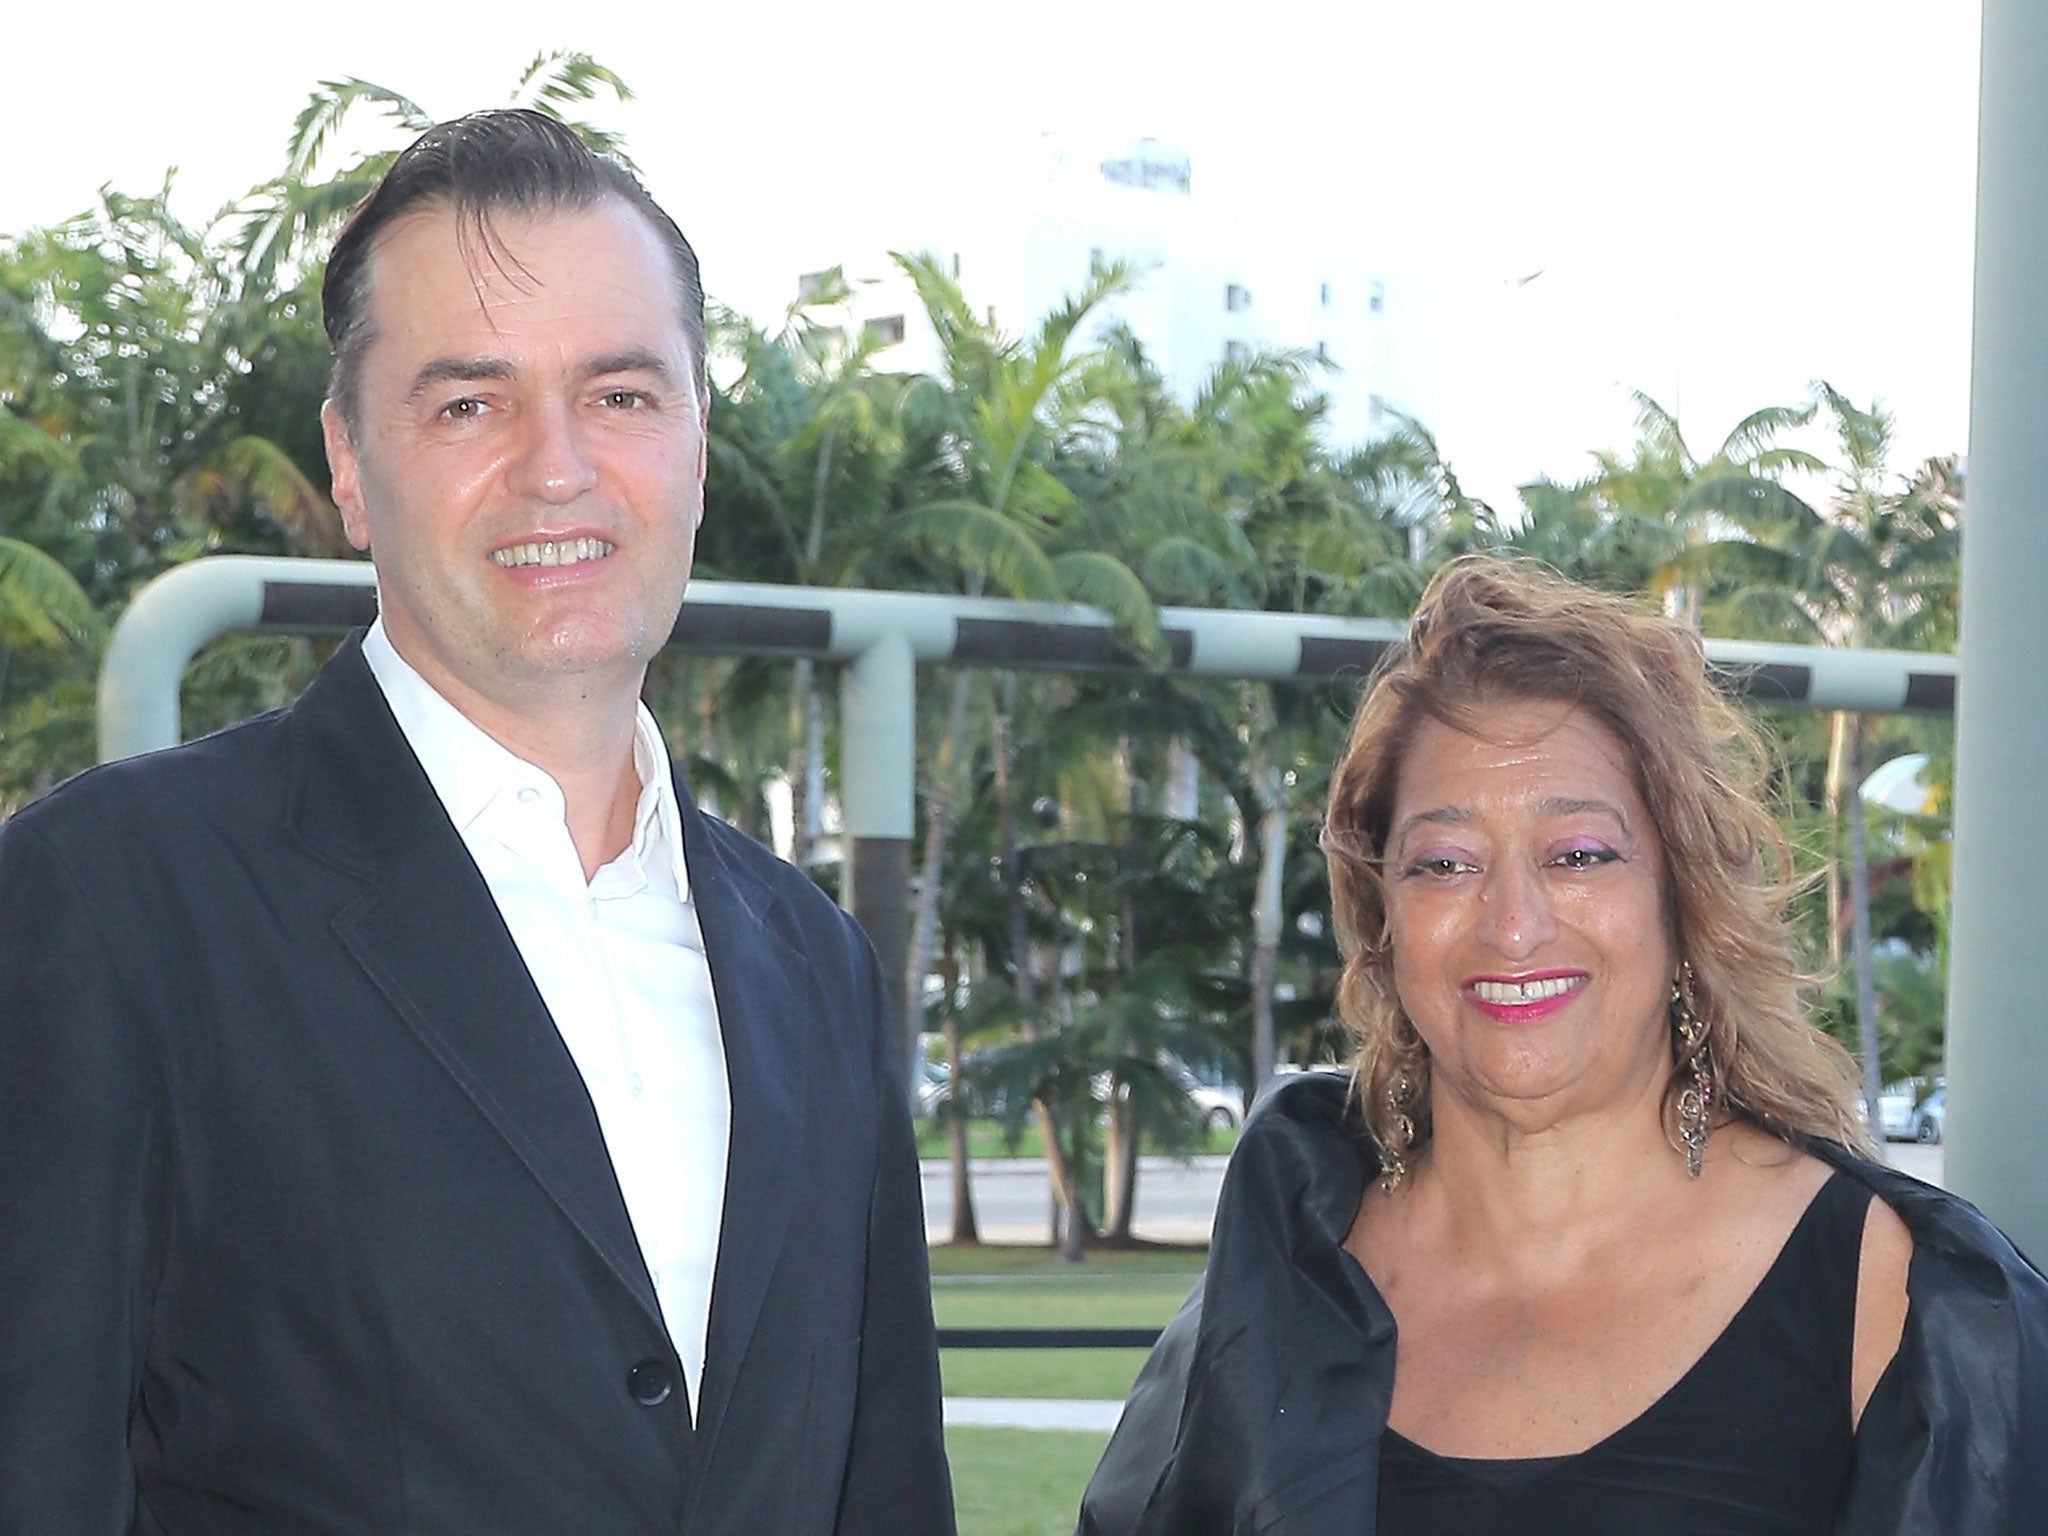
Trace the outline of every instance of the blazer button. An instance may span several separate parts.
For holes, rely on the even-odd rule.
[[[651,1407],[661,1404],[671,1395],[675,1385],[673,1373],[666,1361],[650,1358],[637,1363],[629,1372],[626,1384],[632,1396],[641,1405]]]

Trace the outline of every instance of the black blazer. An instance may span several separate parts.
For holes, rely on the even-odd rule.
[[[699,1420],[693,1418],[589,1097],[482,881],[351,640],[293,707],[173,751],[90,771],[0,825],[0,1533],[478,1533],[949,1533],[952,1529],[917,1169],[874,955],[856,926],[801,875],[682,797],[688,867],[718,1004],[733,1097],[729,1168]]]
[[[1224,1179],[1207,1269],[1149,1357],[1084,1497],[1077,1536],[1372,1536],[1376,1520],[1380,1439],[1391,1403],[1397,1339],[1394,1317],[1361,1266],[1342,1246],[1379,1161],[1344,1074],[1311,1073],[1273,1080],[1252,1112]],[[1807,1149],[1846,1170],[1893,1206],[1914,1236],[1907,1321],[1898,1357],[1865,1407],[1839,1531],[1844,1536],[2038,1536],[2048,1491],[2048,1282],[1967,1202],[1821,1141]]]

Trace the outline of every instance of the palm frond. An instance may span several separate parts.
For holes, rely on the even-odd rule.
[[[433,125],[433,118],[411,98],[355,76],[338,80],[323,80],[299,115],[287,145],[286,178],[300,182],[309,181],[322,154],[347,117],[360,105],[375,106],[407,132],[415,136]]]
[[[85,592],[62,564],[34,544],[0,535],[0,643],[27,649],[57,650],[68,644],[86,644],[100,637],[104,627]]]
[[[1066,594],[1051,561],[1023,528],[986,506],[959,500],[931,501],[896,515],[889,525],[892,538],[945,556],[964,569],[979,574],[994,587],[1014,597],[1055,602]]]

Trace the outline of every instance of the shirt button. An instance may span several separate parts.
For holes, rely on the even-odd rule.
[[[632,1367],[627,1378],[628,1389],[635,1401],[646,1407],[658,1406],[670,1396],[674,1387],[673,1374],[665,1361],[651,1358],[642,1361]]]
[[[629,1088],[632,1095],[637,1098],[643,1095],[644,1083],[642,1076],[638,1072],[634,1072],[629,1075]]]
[[[523,805],[530,807],[538,805],[541,799],[541,792],[530,785],[519,789],[517,793],[517,799]]]

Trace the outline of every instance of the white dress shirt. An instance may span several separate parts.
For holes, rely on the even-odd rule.
[[[587,881],[566,824],[565,798],[552,776],[500,745],[452,705],[395,651],[379,619],[364,640],[363,652],[405,736],[483,877],[592,1099],[627,1209],[695,1406],[702,1376],[729,1148],[730,1096],[715,1000],[683,854],[683,832],[665,743],[644,704],[638,710],[633,757],[641,785],[630,846]]]

